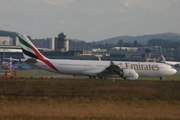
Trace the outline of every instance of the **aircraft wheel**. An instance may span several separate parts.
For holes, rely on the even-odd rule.
[[[163,80],[164,78],[165,77],[160,77],[160,80]]]

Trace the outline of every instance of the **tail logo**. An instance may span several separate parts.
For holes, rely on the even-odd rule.
[[[33,58],[39,59],[40,60],[56,71],[58,71],[56,67],[48,60],[45,58],[44,57],[34,46],[29,44],[29,43],[24,40],[18,35],[18,36],[20,43],[27,47],[31,49],[34,53],[31,52],[26,50],[21,46],[22,48],[22,50],[24,54]]]

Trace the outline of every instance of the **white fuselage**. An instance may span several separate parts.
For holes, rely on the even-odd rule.
[[[173,65],[180,64],[180,62],[174,61],[166,61],[164,62],[163,60],[163,63],[170,65]]]
[[[57,70],[55,70],[53,69],[43,62],[39,60],[37,60],[38,62],[31,65],[33,65],[39,68],[49,71],[63,74],[76,75],[77,75],[96,76],[99,72],[103,71],[106,67],[110,66],[110,61],[103,61],[77,60],[67,60],[49,59],[54,66],[55,66]],[[172,75],[176,73],[176,71],[172,66],[161,63],[147,62],[138,62],[120,61],[112,61],[122,69],[133,69],[137,72],[139,76],[160,77],[162,77]]]

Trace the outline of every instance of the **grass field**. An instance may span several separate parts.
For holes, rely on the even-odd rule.
[[[58,78],[54,77],[53,79],[49,78],[48,79],[42,78],[35,78],[35,76],[53,76],[54,74],[46,72],[37,72],[29,71],[27,72],[23,71],[18,73],[19,76],[24,76],[26,73],[29,78],[7,79],[1,79],[0,82],[0,119],[7,120],[20,120],[24,119],[31,120],[37,119],[38,120],[95,120],[180,120],[180,83],[179,76],[176,75],[174,76],[165,77],[165,80],[160,81],[159,78],[150,78],[142,77],[138,80],[132,81],[117,79],[113,82],[112,79],[108,79],[104,80],[100,79],[90,79],[86,77],[78,78]],[[33,80],[30,76],[34,76]]]
[[[85,76],[79,76],[75,77],[71,75],[63,75],[50,72],[49,72],[42,70],[20,70],[18,71],[17,72],[17,77],[28,78],[42,78],[40,77],[45,78],[72,78],[70,79],[74,78],[72,79],[85,78],[89,78]],[[171,76],[168,76],[163,79],[166,81],[170,81],[168,80],[180,81],[180,75],[175,75]],[[158,77],[139,77],[138,81],[139,80],[155,80],[159,81],[161,79]],[[1,76],[3,76],[3,71],[4,73],[3,69],[1,72]],[[116,79],[120,80],[124,80],[121,78],[116,78]],[[13,77],[13,74],[12,75]]]

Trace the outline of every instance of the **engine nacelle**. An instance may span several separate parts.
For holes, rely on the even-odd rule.
[[[134,69],[121,69],[119,72],[119,76],[125,79],[132,80],[137,80],[139,76],[135,71]]]

